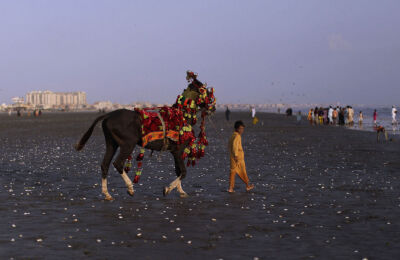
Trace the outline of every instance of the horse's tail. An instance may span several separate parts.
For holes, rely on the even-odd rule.
[[[90,127],[85,133],[82,137],[79,142],[74,145],[74,148],[78,151],[82,150],[84,147],[86,143],[92,134],[94,128],[98,122],[104,119],[109,116],[109,114],[105,114],[105,115],[100,116],[96,118]]]

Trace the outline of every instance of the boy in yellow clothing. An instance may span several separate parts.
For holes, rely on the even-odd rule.
[[[230,183],[228,192],[233,193],[234,191],[236,173],[246,185],[246,190],[248,191],[254,188],[254,185],[250,185],[246,170],[244,158],[244,154],[241,141],[241,136],[244,131],[244,125],[242,121],[236,121],[234,126],[235,130],[231,137],[229,141],[230,163]]]

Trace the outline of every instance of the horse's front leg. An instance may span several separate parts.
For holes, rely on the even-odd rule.
[[[182,179],[181,177],[177,185],[177,189],[180,194],[180,197],[183,198],[190,196],[183,190],[181,181]]]
[[[182,158],[182,153],[181,153],[174,157],[175,159],[176,168],[180,169],[179,170],[179,180],[177,184],[177,189],[180,194],[180,197],[185,198],[183,197],[188,197],[188,194],[183,190],[182,185],[182,180],[185,178],[187,171],[184,160]],[[178,171],[177,174],[178,176]]]
[[[181,197],[185,197],[189,196],[187,194],[182,188],[181,180],[186,176],[186,167],[184,163],[184,161],[181,157],[181,153],[177,152],[172,152],[172,153],[174,157],[175,165],[175,169],[177,177],[173,182],[171,182],[169,186],[164,188],[163,194],[165,196],[170,193],[173,189],[177,188],[178,192],[179,192]]]

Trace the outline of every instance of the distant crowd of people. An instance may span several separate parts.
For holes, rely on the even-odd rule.
[[[319,107],[311,108],[308,113],[308,120],[310,124],[321,125],[354,125],[354,110],[351,106],[343,107],[338,106],[334,108],[331,106],[329,108],[325,108]],[[358,120],[359,124],[362,124],[363,120],[363,114],[360,110]]]
[[[350,126],[354,125],[355,117],[355,112],[352,106],[340,107],[339,106],[335,107],[329,106],[328,108],[316,107],[309,110],[307,118],[310,124],[317,125],[346,125]],[[392,105],[392,124],[397,126],[397,109]],[[364,116],[362,111],[359,111],[358,116],[358,124],[362,125],[364,120]],[[373,122],[376,127],[377,121],[378,114],[376,108],[373,113]]]
[[[358,118],[355,118],[355,112],[352,106],[341,107],[337,106],[336,107],[330,106],[325,108],[321,107],[317,107],[309,109],[307,118],[311,125],[342,125],[353,126],[355,122],[358,122],[359,126],[362,127],[364,120],[364,115],[362,111],[358,111]],[[397,127],[397,110],[395,106],[392,106],[392,123],[393,127]],[[251,116],[253,120],[253,124],[257,124],[258,120],[256,116],[256,111],[255,107],[251,107]],[[375,109],[372,116],[375,128],[378,127],[378,121],[377,123],[378,114],[376,109]],[[227,105],[225,112],[225,117],[227,121],[229,121],[231,112]],[[292,108],[288,108],[286,111],[286,116],[292,116],[293,112]],[[298,111],[297,115],[297,121],[300,125],[301,119],[301,111]],[[278,109],[278,113],[281,111]]]
[[[34,117],[38,117],[42,115],[42,110],[38,109],[37,109],[33,111],[27,111],[25,112],[27,116],[31,116],[31,113]],[[18,109],[16,114],[18,118],[19,117],[21,117],[25,114],[24,113],[22,110]],[[12,111],[10,110],[9,109],[8,114],[11,116],[12,115]]]

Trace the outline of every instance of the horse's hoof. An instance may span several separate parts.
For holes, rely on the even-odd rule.
[[[181,199],[182,198],[186,198],[190,196],[186,193],[184,193],[180,194]]]
[[[106,196],[105,199],[107,201],[112,201],[115,199],[111,196]]]
[[[134,191],[131,191],[127,190],[127,194],[130,196],[134,196]]]
[[[165,197],[169,192],[167,187],[164,187],[163,192],[163,196]]]

